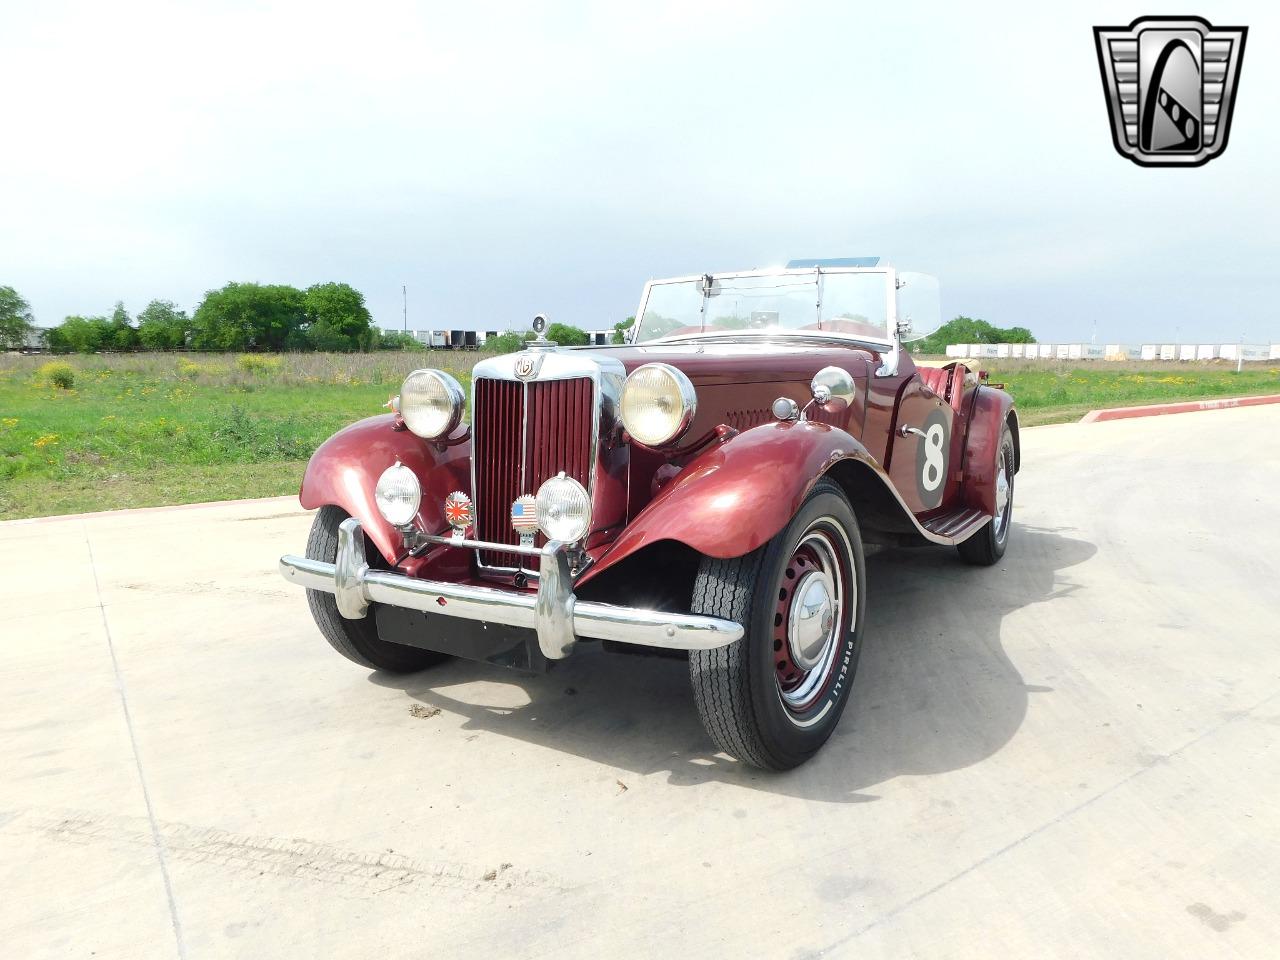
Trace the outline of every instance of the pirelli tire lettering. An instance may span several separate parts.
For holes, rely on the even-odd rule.
[[[941,502],[945,490],[951,437],[947,418],[941,409],[935,409],[928,416],[920,428],[925,436],[918,438],[916,458],[916,479],[918,496],[925,510],[936,508]]]

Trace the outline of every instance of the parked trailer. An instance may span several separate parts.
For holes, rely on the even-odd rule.
[[[1023,358],[1025,353],[1026,345],[1019,343],[1010,345],[1010,356],[1013,358]]]
[[[1160,347],[1154,344],[1143,344],[1140,349],[1140,359],[1144,361],[1154,361],[1158,358]]]
[[[1177,359],[1178,351],[1176,344],[1161,344],[1158,358],[1162,361],[1173,361]]]
[[[1051,344],[1040,344],[1038,347],[1038,357],[1041,359],[1050,359],[1054,357],[1056,349],[1055,345]]]
[[[1274,360],[1280,360],[1280,344],[1270,344],[1269,359]]]
[[[1236,344],[1222,344],[1220,352],[1220,358],[1230,360],[1234,360],[1242,356],[1244,362],[1264,362],[1270,359],[1276,359],[1275,348],[1269,345],[1251,344],[1240,345]]]
[[[1201,344],[1196,346],[1196,360],[1210,360],[1218,358],[1219,354],[1219,346],[1212,344]]]

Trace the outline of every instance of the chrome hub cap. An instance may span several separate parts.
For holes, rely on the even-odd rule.
[[[834,620],[834,588],[826,571],[814,570],[804,574],[798,583],[790,609],[788,628],[788,642],[793,662],[802,670],[812,670],[820,662],[822,654],[831,637]]]
[[[997,540],[1001,540],[1004,536],[1008,521],[1012,500],[1012,486],[1010,480],[1010,468],[1009,457],[1007,451],[1002,451],[999,468],[996,480],[996,495],[997,513],[995,519],[995,534]]]
[[[793,714],[801,714],[811,709],[828,690],[839,650],[848,625],[846,612],[850,603],[856,603],[856,590],[850,565],[847,535],[828,517],[815,523],[801,539],[788,560],[783,572],[773,622],[773,656],[776,680],[783,705]]]

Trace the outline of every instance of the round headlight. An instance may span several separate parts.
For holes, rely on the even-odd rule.
[[[581,540],[588,532],[591,516],[591,506],[588,494],[581,484],[562,473],[542,484],[536,495],[536,510],[539,526],[548,539],[571,543]]]
[[[378,479],[375,489],[375,500],[379,511],[387,522],[399,528],[410,524],[418,512],[421,500],[421,491],[419,482],[414,472],[397,461],[394,465],[386,469]]]
[[[415,434],[425,439],[437,439],[446,436],[458,425],[464,408],[465,398],[461,385],[451,376],[439,370],[419,369],[410,373],[403,383],[399,399],[399,412],[407,427]]]
[[[670,443],[680,438],[688,428],[696,411],[696,394],[692,384],[684,373],[668,364],[652,363],[639,367],[628,376],[623,389],[621,401],[621,415],[623,423],[630,436],[644,446],[655,447]]]

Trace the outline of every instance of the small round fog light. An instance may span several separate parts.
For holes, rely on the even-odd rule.
[[[536,507],[539,526],[548,539],[571,543],[581,540],[588,532],[591,516],[591,503],[587,492],[582,485],[563,473],[546,481],[539,489],[536,496]]]
[[[398,461],[394,465],[386,469],[378,479],[375,490],[375,500],[379,511],[387,522],[397,527],[403,527],[411,523],[418,512],[421,499],[421,491],[419,482],[413,471]]]

